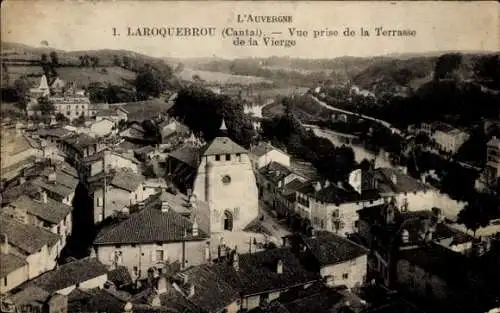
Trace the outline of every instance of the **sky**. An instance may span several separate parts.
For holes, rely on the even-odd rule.
[[[125,49],[157,57],[220,57],[224,58],[285,56],[303,58],[330,58],[342,56],[369,56],[404,53],[423,53],[433,51],[500,51],[500,6],[496,1],[480,2],[435,2],[431,1],[419,2],[279,2],[265,1],[260,2],[230,1],[187,2],[181,1],[91,1],[30,1],[8,0],[2,4],[1,23],[2,41],[15,42],[39,47],[44,39],[53,49],[70,50]],[[134,30],[138,27],[215,27],[216,33],[215,37],[127,37],[128,26]],[[226,27],[259,31],[264,35],[274,32],[282,32],[276,38],[296,41],[293,47],[265,47],[263,37],[258,37],[258,46],[234,46],[234,36],[223,38],[222,33]],[[237,23],[237,15],[283,15],[292,17],[292,23]],[[388,37],[376,36],[375,27],[415,30],[416,35],[408,37]],[[338,31],[337,37],[312,38],[314,30]],[[308,31],[308,37],[289,36],[289,27]],[[346,27],[356,32],[356,36],[342,36]],[[361,27],[369,30],[370,37],[358,36]],[[121,36],[113,36],[113,27],[119,32]]]

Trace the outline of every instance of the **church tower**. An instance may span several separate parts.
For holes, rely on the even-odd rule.
[[[210,211],[210,228],[212,233],[224,231],[241,231],[253,220],[258,217],[258,192],[255,175],[251,165],[247,150],[237,144],[227,137],[227,128],[223,119],[220,129],[220,134],[209,144],[202,155],[193,189],[194,194],[200,199],[208,203]]]

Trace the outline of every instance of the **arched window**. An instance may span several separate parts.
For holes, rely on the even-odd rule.
[[[230,211],[226,210],[225,209],[223,216],[223,220],[224,230],[232,231],[233,225],[233,215]]]

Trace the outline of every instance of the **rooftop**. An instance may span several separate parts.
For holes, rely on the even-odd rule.
[[[381,193],[389,193],[418,192],[428,190],[432,188],[409,175],[403,173],[397,169],[387,168],[380,168],[376,169],[374,174],[378,185],[377,189]]]
[[[0,256],[0,278],[6,277],[9,274],[15,270],[24,266],[28,264],[26,260],[25,259],[10,253],[9,254],[1,253]]]
[[[221,279],[225,281],[233,288],[239,291],[245,295],[259,294],[275,290],[282,290],[316,281],[320,279],[319,275],[312,270],[307,269],[289,248],[277,248],[251,254],[243,254],[239,255],[239,268],[237,271],[228,261],[222,261],[214,265],[213,269]],[[277,267],[278,261],[282,261],[282,273],[277,273]]]
[[[70,145],[79,151],[83,151],[83,149],[92,145],[98,143],[96,139],[88,135],[84,134],[78,134],[72,136],[66,137],[65,136],[62,140],[69,145]]]
[[[120,266],[108,272],[108,280],[114,283],[118,288],[121,286],[125,285],[129,285],[133,283],[132,278],[128,270],[125,266]]]
[[[103,275],[106,275],[108,271],[107,267],[94,258],[86,258],[61,265],[53,270],[45,273],[28,282],[27,286],[36,286],[50,293],[78,284]]]
[[[170,152],[169,156],[178,160],[194,168],[197,168],[199,164],[200,148],[193,146],[189,144],[184,144],[184,145],[180,147],[171,153]]]
[[[19,292],[17,292],[8,298],[17,306],[21,306],[35,302],[36,303],[43,304],[50,297],[50,293],[37,286],[27,286],[26,288],[22,288]]]
[[[52,137],[61,138],[71,133],[72,132],[64,128],[42,128],[38,130],[38,135],[41,137],[51,136]]]
[[[114,295],[110,292],[104,289],[95,288],[95,289],[86,290],[78,289],[73,290],[68,296],[68,312],[95,312],[118,313],[123,313],[126,301]]]
[[[192,237],[192,223],[186,218],[172,210],[163,213],[161,209],[155,206],[149,206],[135,213],[133,213],[126,219],[122,221],[104,228],[100,231],[93,244],[99,245],[120,244],[140,244],[162,242],[179,242],[184,240],[189,241],[205,240],[208,236],[201,228],[197,237]]]
[[[134,173],[133,171],[124,169],[119,169],[115,174],[109,184],[115,187],[131,192],[135,191],[144,180],[144,176]]]
[[[318,201],[325,203],[334,203],[339,205],[344,203],[364,201],[372,200],[376,200],[380,198],[380,194],[378,192],[371,190],[365,190],[360,194],[353,189],[350,185],[346,183],[342,183],[340,187],[338,184],[330,183],[326,185],[324,184],[317,192],[314,186],[320,182],[311,182],[304,185],[304,186],[297,190],[300,193],[309,195],[314,198]]]
[[[285,152],[273,146],[270,143],[262,142],[257,145],[251,148],[251,153],[259,157],[264,155],[269,152],[275,150],[287,155]]]
[[[68,216],[72,212],[72,207],[47,197],[47,203],[42,202],[34,200],[27,196],[22,196],[22,197],[9,204],[14,208],[22,210],[26,210],[27,213],[35,216],[43,220],[53,224],[58,224]]]
[[[210,155],[233,154],[239,154],[237,153],[245,154],[249,152],[246,149],[237,144],[228,137],[216,137],[207,147],[204,152],[203,155],[207,156]]]
[[[345,238],[336,235],[330,232],[320,231],[313,237],[305,238],[304,240],[306,245],[311,252],[321,265],[329,265],[341,263],[352,260],[364,255],[368,254],[369,250],[364,247],[353,242]]]
[[[9,244],[21,250],[22,253],[29,255],[37,252],[46,245],[51,247],[57,243],[60,239],[59,236],[45,229],[35,226],[27,224],[21,224],[9,216],[4,213],[1,213],[0,218],[0,230],[3,234],[7,235]]]
[[[274,183],[276,183],[280,181],[288,176],[292,173],[291,169],[277,162],[271,162],[265,166],[260,169],[259,170],[260,174],[262,175],[268,180]]]

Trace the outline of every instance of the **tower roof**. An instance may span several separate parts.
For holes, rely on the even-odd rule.
[[[248,153],[247,150],[231,140],[230,138],[226,137],[216,137],[209,145],[203,154],[204,156],[208,155],[229,154],[244,153]]]
[[[47,83],[47,78],[44,74],[41,78],[40,82],[39,89],[44,90],[49,89],[48,82]]]
[[[224,118],[223,117],[220,129],[222,131],[227,131],[227,129]]]

